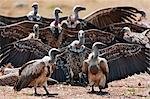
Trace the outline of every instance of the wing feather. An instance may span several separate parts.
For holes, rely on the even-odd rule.
[[[14,87],[15,90],[19,91],[23,88],[28,87],[32,81],[33,81],[41,75],[44,70],[45,64],[44,62],[40,62],[40,60],[33,60],[35,61],[31,61],[23,65],[19,72],[20,72],[20,76],[19,79]]]
[[[28,61],[35,59],[39,59],[45,57],[43,56],[47,55],[48,52],[51,47],[46,45],[47,44],[45,44],[38,40],[30,39],[31,40],[27,40],[21,41],[22,40],[15,42],[14,42],[8,45],[3,48],[2,47],[2,52],[4,52],[0,57],[1,61],[0,66],[1,66],[8,63],[12,63],[14,67],[20,67],[20,66]],[[5,49],[5,48],[9,50],[7,52]],[[4,49],[5,51],[5,52],[3,51]]]
[[[97,27],[101,29],[101,28],[113,23],[127,22],[135,22],[138,16],[138,14],[141,14],[139,10],[133,7],[116,7],[112,8],[100,9],[96,11],[95,11],[92,13],[86,16],[84,19],[89,22],[93,24]]]

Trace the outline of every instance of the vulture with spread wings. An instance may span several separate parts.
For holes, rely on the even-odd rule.
[[[60,8],[55,8],[54,11],[54,15],[55,17],[51,24],[49,24],[49,26],[45,28],[44,24],[42,23],[36,22],[24,21],[9,25],[0,27],[0,36],[1,40],[0,45],[1,47],[13,41],[17,41],[18,40],[26,37],[32,32],[33,32],[32,26],[33,28],[34,24],[38,24],[40,29],[41,27],[42,29],[40,31],[40,37],[42,37],[42,41],[45,37],[49,40],[50,39],[56,41],[52,38],[56,38],[56,35],[57,37],[60,33],[62,29],[60,25],[59,19],[60,21],[60,19],[58,14],[63,12],[62,11]],[[45,43],[48,42],[44,40],[43,42]],[[48,37],[52,36],[51,37],[51,38]]]
[[[118,80],[126,78],[135,74],[139,74],[142,72],[146,72],[150,74],[149,67],[150,69],[150,54],[149,49],[137,44],[118,43],[111,46],[101,49],[96,48],[99,46],[93,46],[92,49],[93,49],[91,55],[90,53],[88,59],[84,60],[82,70],[84,74],[85,72],[88,76],[89,83],[92,87],[92,93],[94,90],[94,86],[98,86],[100,90],[108,86],[107,85],[106,83],[116,80]],[[95,43],[92,45],[96,45]],[[96,41],[97,45],[99,42],[97,43]]]
[[[29,61],[34,59],[38,59],[42,58],[46,55],[47,55],[49,49],[51,49],[51,47],[43,43],[39,38],[39,27],[36,23],[33,28],[34,32],[35,33],[30,33],[28,37],[21,39],[15,42],[9,44],[3,47],[2,47],[1,51],[1,55],[0,57],[1,61],[0,66],[3,66],[5,64],[10,63],[15,67],[19,67],[23,64]]]
[[[20,22],[13,24],[5,26],[1,26],[0,29],[0,47],[2,47],[7,44],[11,43],[11,42],[19,40],[26,37],[31,33],[33,32],[33,29],[32,29],[35,24],[38,24],[40,28],[44,27],[42,23],[37,22],[23,21],[21,22]]]
[[[44,24],[44,26],[49,26],[51,22],[52,22],[56,19],[52,18],[47,18],[43,17],[38,14],[38,3],[33,3],[32,5],[33,11],[30,11],[27,15],[18,17],[12,17],[4,16],[0,15],[0,26],[3,26],[12,24],[17,23],[23,21],[29,21],[40,22]],[[68,17],[64,17],[60,18],[60,21],[68,19],[66,18]]]
[[[104,31],[106,31],[114,34],[116,38],[116,40],[120,41],[121,42],[135,43],[144,45],[149,48],[150,48],[150,28],[145,27],[137,24],[129,23],[116,23],[109,25],[102,29]]]

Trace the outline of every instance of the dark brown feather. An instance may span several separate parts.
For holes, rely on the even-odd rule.
[[[97,27],[101,29],[101,28],[113,23],[128,22],[135,22],[137,17],[139,16],[137,15],[142,13],[137,9],[133,7],[112,7],[114,8],[109,8],[97,10],[90,14],[85,17],[84,19],[89,22],[93,24]]]
[[[118,43],[111,46],[100,50],[101,51],[99,52],[104,54],[100,57],[102,57],[106,58],[108,61],[109,71],[109,77],[107,82],[123,79],[127,77],[136,74],[134,73],[139,74],[141,72],[146,72],[147,70],[150,66],[150,64],[148,64],[148,62],[150,58],[150,51],[147,50],[147,49],[140,45],[135,44],[119,43]]]

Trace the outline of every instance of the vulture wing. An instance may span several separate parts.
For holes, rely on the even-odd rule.
[[[44,44],[48,44],[49,46],[57,48],[55,47],[59,47],[58,37],[55,36],[55,33],[52,33],[51,28],[49,27],[45,27],[47,28],[43,28],[39,30],[40,34],[39,38],[43,41],[41,42],[44,42]]]
[[[120,33],[121,30],[125,27],[129,27],[130,28],[132,32],[141,33],[146,30],[149,29],[149,28],[141,26],[141,25],[136,24],[132,23],[128,23],[124,22],[125,23],[114,23],[107,26],[102,29],[104,31],[110,32],[115,34],[115,35]]]
[[[115,8],[110,8],[102,9],[95,11],[92,13],[88,15],[84,18],[86,21],[90,22],[96,26],[101,29],[101,28],[113,23],[128,22],[133,22],[137,20],[138,14],[139,14],[142,12],[133,7],[113,7]]]
[[[41,28],[45,26],[41,23],[37,22],[25,21],[21,21],[23,22],[20,22],[13,24],[5,26],[1,26],[0,29],[0,42],[1,40],[0,45],[1,47],[11,42],[21,39],[27,37],[32,31],[33,33],[33,29],[32,29],[35,24],[39,24],[40,29]]]
[[[49,25],[56,19],[52,18],[49,18],[41,17],[41,21],[39,22],[43,22],[41,23]],[[68,17],[60,17],[59,19],[60,23],[64,20],[67,20]]]
[[[16,91],[20,91],[21,89],[29,86],[32,81],[33,81],[41,75],[44,70],[45,65],[42,61],[41,63],[40,60],[32,60],[34,61],[29,61],[29,62],[23,65],[19,72],[20,77],[19,78],[19,79],[14,87],[14,88]]]
[[[92,48],[92,45],[96,42],[100,42],[104,43],[108,45],[113,45],[111,44],[115,42],[115,37],[112,33],[106,32],[96,29],[88,29],[90,30],[86,30],[85,33],[85,44],[84,45],[89,48]]]
[[[111,81],[123,79],[127,77],[136,74],[134,73],[139,74],[140,72],[144,72],[147,71],[148,73],[148,69],[150,66],[150,53],[149,49],[145,49],[143,46],[135,44],[118,43],[116,44],[115,44],[106,48],[100,50],[100,53],[102,53],[102,57],[106,58],[107,62],[108,61],[109,70],[109,74],[108,81],[106,82],[111,82]]]
[[[96,29],[88,29],[90,30],[85,30],[85,43],[84,45],[89,48],[93,47],[92,46],[92,44],[94,44],[96,42],[102,42],[108,45],[113,45],[111,44],[115,42],[115,35],[114,37],[113,33],[110,33],[106,32]],[[78,39],[78,31],[70,31],[64,30],[63,33],[65,34],[63,34],[61,43],[63,47],[68,45],[75,40]]]
[[[28,20],[27,16],[16,17],[12,17],[0,15],[0,22],[1,22],[0,26],[8,25],[16,23],[23,21],[27,21]]]
[[[8,63],[12,63],[14,67],[19,67],[23,64],[29,61],[34,59],[38,59],[42,58],[46,55],[47,55],[48,52],[51,47],[50,47],[38,40],[33,39],[30,39],[26,40],[20,40],[16,42],[11,43],[7,45],[3,48],[1,49],[2,53],[0,57],[1,61],[0,66],[1,66]]]

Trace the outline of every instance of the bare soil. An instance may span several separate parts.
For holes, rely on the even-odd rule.
[[[90,87],[86,87],[74,86],[58,84],[56,85],[52,85],[48,86],[48,89],[51,94],[59,94],[57,95],[51,95],[51,97],[43,95],[45,94],[45,93],[44,89],[39,87],[38,89],[38,93],[42,94],[42,96],[35,96],[33,95],[34,91],[34,88],[26,88],[16,93],[13,91],[13,87],[7,86],[0,86],[0,99],[42,99],[40,98],[44,99],[46,98],[55,99],[59,98],[60,99],[110,99],[108,98],[115,99],[150,99],[150,77],[148,74],[144,73],[145,74],[135,75],[122,80],[114,81],[110,83],[109,82],[109,87],[103,90],[106,94],[102,95],[97,94],[99,93],[93,93],[95,94],[88,93],[91,89]],[[99,92],[98,88],[95,87],[95,90]]]

